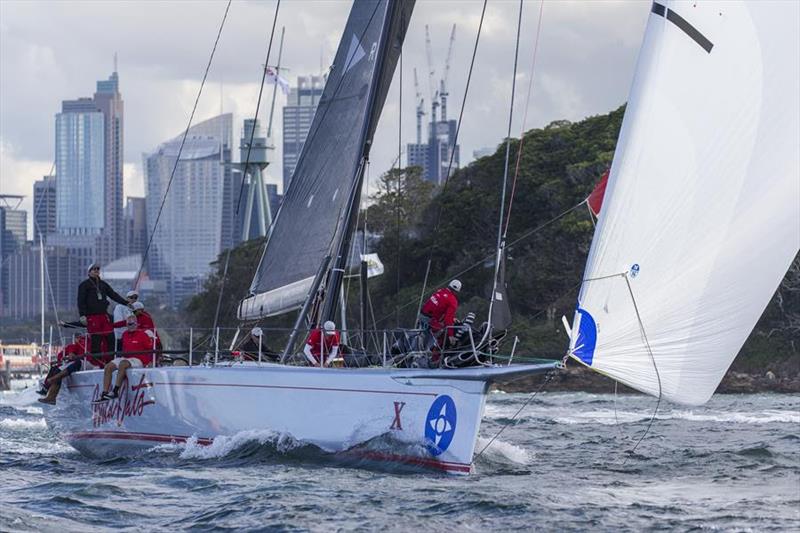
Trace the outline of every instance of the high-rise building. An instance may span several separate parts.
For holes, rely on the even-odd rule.
[[[102,113],[95,108],[92,100],[87,98],[63,102],[62,111],[56,115],[55,141],[57,178],[56,183],[56,209],[57,231],[63,235],[88,235],[99,236],[105,225],[105,154],[104,119]]]
[[[97,81],[97,90],[92,98],[86,97],[62,102],[62,111],[56,115],[56,229],[61,235],[78,237],[82,247],[90,240],[86,236],[94,236],[94,248],[92,255],[102,262],[107,262],[122,255],[124,242],[122,214],[123,110],[124,106],[119,90],[118,74],[114,71],[108,80]]]
[[[142,255],[147,244],[148,236],[145,198],[133,197],[128,197],[124,213],[125,256],[136,254]]]
[[[5,316],[7,307],[10,301],[8,259],[26,244],[27,237],[27,212],[19,209],[23,196],[15,195],[0,195],[0,316]]]
[[[407,143],[407,166],[417,166],[423,169],[423,177],[427,180],[437,184],[441,184],[446,180],[448,168],[451,168],[451,175],[460,165],[460,146],[454,143],[457,124],[457,120],[447,120],[444,113],[441,119],[437,120],[436,115],[437,106],[432,106],[432,112],[433,120],[428,123],[429,131],[428,142],[423,144],[419,137],[416,143]],[[452,168],[450,166],[452,157]],[[445,108],[442,104],[443,112]]]
[[[267,192],[267,196],[270,206],[270,210],[273,220],[283,199],[283,194],[278,194],[277,185],[268,183],[266,186]]]
[[[77,285],[85,275],[85,267],[78,258],[70,254],[67,248],[45,245],[45,283],[40,280],[40,248],[38,244],[25,244],[6,259],[8,274],[8,287],[9,297],[3,315],[15,319],[30,319],[39,316],[41,312],[41,291],[44,290],[46,312],[51,312],[55,307],[58,311],[77,312],[76,303]]]
[[[225,250],[233,247],[241,242],[242,232],[243,208],[237,213],[237,208],[239,204],[240,192],[246,198],[242,189],[243,173],[235,170],[232,165],[224,165],[223,172],[223,180],[221,236],[221,248]],[[228,162],[232,161],[233,148],[231,139],[230,143],[224,141],[222,160]]]
[[[34,317],[40,307],[39,298],[39,280],[40,266],[38,254],[33,248],[28,243],[5,258],[6,283],[6,299],[4,307],[3,316],[12,319],[24,319]]]
[[[33,240],[38,241],[40,233],[46,241],[48,235],[56,233],[56,185],[55,176],[44,176],[42,180],[38,180],[34,184],[33,206],[34,230]]]
[[[230,166],[230,151],[232,135],[232,114],[224,114],[197,124],[190,129],[177,166],[175,165],[183,135],[164,142],[152,153],[144,155],[148,234],[153,236],[148,258],[149,278],[167,281],[167,303],[174,307],[201,287],[203,281],[210,271],[210,263],[216,259],[221,250],[222,238],[225,179],[225,168]],[[161,202],[175,166],[174,177],[157,228],[155,224]]]
[[[115,68],[109,79],[98,81],[94,98],[95,105],[102,112],[104,120],[105,148],[105,192],[103,200],[105,216],[104,229],[98,243],[98,259],[105,263],[124,255],[123,196],[123,144],[124,104],[119,89],[119,78]]]
[[[301,76],[297,78],[297,86],[290,89],[287,104],[283,109],[283,194],[285,194],[312,123],[317,106],[322,95],[325,83],[325,76]]]
[[[424,109],[424,102],[417,86],[417,73],[414,69],[414,81],[417,92],[416,109],[416,142],[407,146],[407,166],[421,166],[423,178],[435,184],[443,184],[447,179],[460,165],[460,147],[456,143],[457,120],[448,120],[448,99],[447,80],[455,39],[456,25],[454,24],[451,31],[443,71],[444,75],[439,79],[437,88],[434,79],[434,71],[431,66],[431,41],[428,27],[425,27],[428,64],[430,116],[427,140],[423,144],[422,133],[422,118],[426,113]]]

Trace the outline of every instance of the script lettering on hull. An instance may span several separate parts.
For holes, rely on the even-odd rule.
[[[104,403],[92,404],[92,423],[95,428],[114,420],[119,427],[127,417],[141,416],[146,406],[155,404],[155,400],[146,398],[147,389],[152,388],[153,384],[146,381],[143,374],[137,385],[131,386],[126,375],[120,388],[120,394],[118,398]],[[98,399],[101,393],[99,383],[94,389],[92,396],[92,401]]]

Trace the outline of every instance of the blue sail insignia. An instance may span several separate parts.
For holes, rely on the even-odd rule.
[[[576,319],[579,320],[578,332],[572,353],[576,357],[586,364],[591,366],[593,359],[597,338],[597,329],[595,321],[589,312],[578,306]]]

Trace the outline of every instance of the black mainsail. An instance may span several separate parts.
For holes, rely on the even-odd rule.
[[[243,320],[278,315],[301,307],[325,258],[336,254],[342,243],[347,243],[354,228],[350,220],[353,206],[358,207],[363,176],[363,167],[401,50],[405,33],[415,0],[356,0],[353,5],[310,130],[284,199],[273,224],[248,296],[240,303],[238,317]]]

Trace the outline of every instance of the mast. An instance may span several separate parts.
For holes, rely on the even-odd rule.
[[[347,259],[360,201],[360,192],[362,188],[365,164],[368,159],[368,146],[357,169],[357,176],[349,195],[347,211],[344,218],[344,222],[334,257],[334,262],[331,268],[328,283],[326,287],[326,297],[320,317],[320,323],[329,320],[334,320],[336,304],[347,264]]]
[[[335,299],[347,262],[349,248],[355,226],[370,144],[390,85],[404,35],[399,32],[403,20],[403,31],[414,5],[412,0],[355,1],[351,10],[321,97],[291,180],[266,242],[247,297],[240,303],[238,317],[244,320],[276,315],[300,309],[311,293],[310,289],[316,281],[319,266],[325,256],[331,255],[330,274],[327,269],[321,281],[327,303],[321,306],[313,321],[333,318],[331,298]]]
[[[504,225],[506,194],[511,146],[511,132],[513,117],[519,48],[523,7],[522,0],[520,0],[519,8],[513,69],[511,95],[510,99],[505,159],[498,228],[496,251],[495,268],[486,329],[482,343],[492,335],[492,321],[495,302],[501,300],[498,296],[498,281],[505,266],[504,261],[507,229]],[[502,283],[505,283],[504,274]]]
[[[41,345],[44,345],[45,341],[45,300],[44,279],[45,271],[43,238],[41,232],[39,232],[40,256],[40,294],[41,316]],[[115,63],[116,61],[116,53],[115,55]]]
[[[343,279],[360,204],[360,197],[371,144],[370,133],[372,125],[372,116],[363,122],[360,138],[362,156],[347,203],[347,210],[331,270],[320,320],[333,320],[339,289]],[[383,71],[388,44],[389,31],[385,22],[381,31],[379,51],[384,52],[377,55],[373,78],[379,78]],[[367,109],[371,110],[374,106],[376,97],[380,83],[376,81],[371,84]],[[403,11],[401,10],[400,35],[404,35],[406,22]],[[392,14],[394,1],[387,1],[387,12]]]

